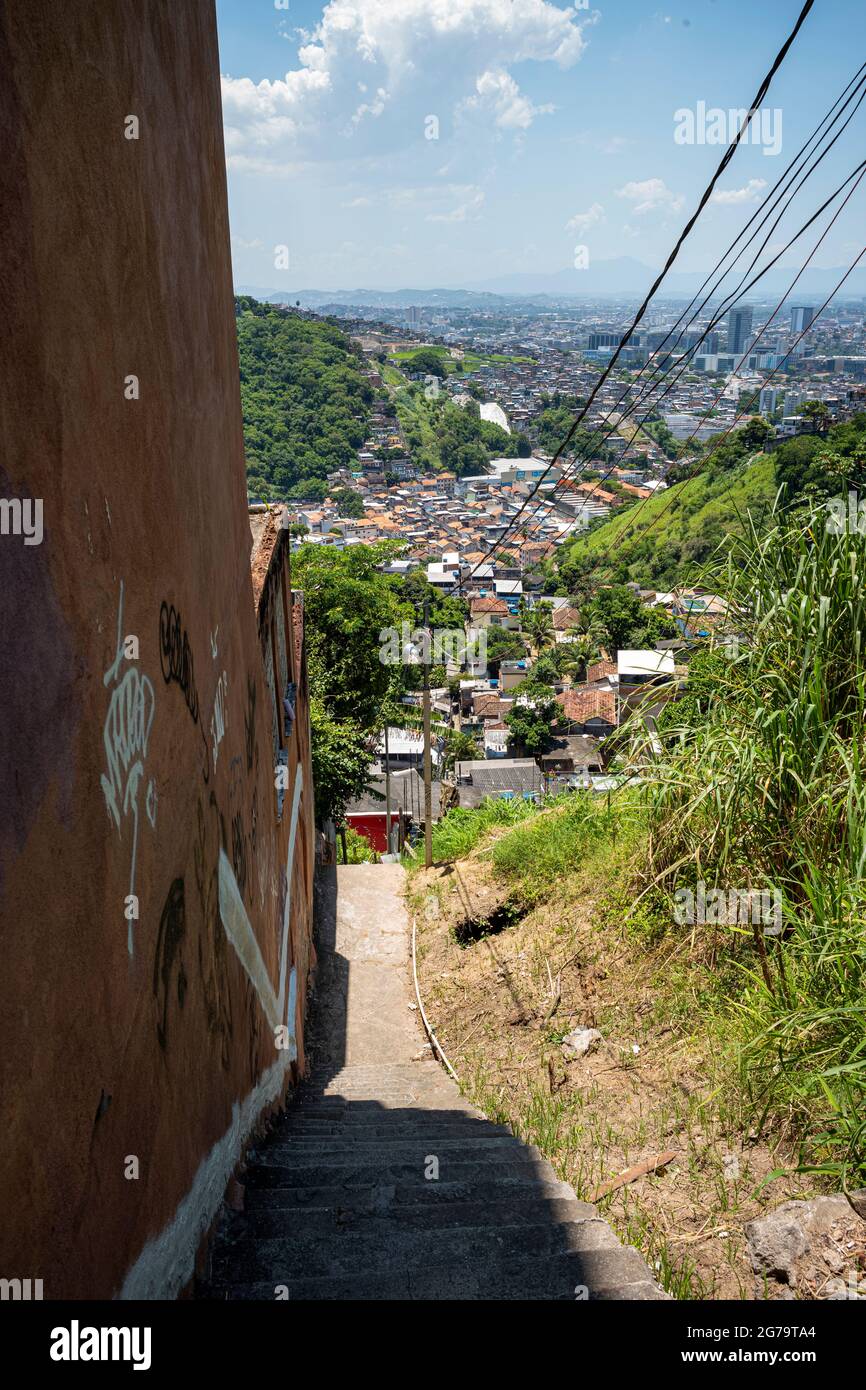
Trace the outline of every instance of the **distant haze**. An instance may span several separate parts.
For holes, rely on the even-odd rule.
[[[497,308],[518,297],[530,302],[544,296],[553,299],[636,297],[646,294],[658,271],[635,259],[625,257],[594,261],[586,270],[565,269],[554,273],[520,273],[506,274],[473,284],[448,288],[384,290],[374,288],[282,290],[240,285],[237,291],[280,302],[300,302],[303,308],[316,308],[328,303],[353,304],[361,306],[397,306],[414,304],[420,307]],[[846,267],[805,269],[789,297],[792,301],[821,304],[844,274]],[[658,298],[691,297],[699,290],[707,273],[685,273],[670,270],[658,292]],[[761,300],[786,293],[797,272],[792,268],[774,267],[751,291],[748,298]],[[840,292],[843,298],[866,297],[866,265],[852,271]],[[722,294],[733,292],[743,272],[735,270],[722,285]]]

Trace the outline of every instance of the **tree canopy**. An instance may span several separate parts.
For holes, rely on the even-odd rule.
[[[351,346],[346,336],[331,322],[306,318],[242,295],[235,300],[247,473],[254,492],[278,500],[290,494],[305,499],[310,496],[305,486],[312,480],[322,480],[337,468],[352,464],[366,437],[368,414],[375,393],[363,370],[363,359]]]

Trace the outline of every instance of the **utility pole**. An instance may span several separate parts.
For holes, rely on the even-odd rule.
[[[389,736],[388,721],[386,712],[384,731],[385,773],[386,807],[386,832],[387,854],[392,854],[391,831],[391,796],[389,754]]]
[[[429,869],[432,865],[432,789],[431,730],[430,673],[429,596],[425,596],[424,605],[424,647],[422,651],[423,669],[423,725],[424,747],[423,764],[424,786],[425,843],[425,866]]]

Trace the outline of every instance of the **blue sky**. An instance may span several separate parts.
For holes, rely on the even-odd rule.
[[[719,145],[675,142],[675,111],[746,106],[801,8],[801,0],[703,0],[656,6],[653,0],[623,0],[583,9],[550,0],[332,0],[327,6],[307,0],[217,0],[235,283],[272,288],[342,288],[459,287],[514,272],[555,272],[571,265],[578,244],[596,260],[628,255],[654,267],[661,263],[723,153]],[[819,0],[768,94],[766,146],[782,145],[774,156],[757,143],[739,150],[676,266],[684,270],[708,270],[866,56],[865,0]],[[796,203],[802,221],[865,155],[866,102]],[[843,265],[865,241],[866,180],[812,263],[817,266]],[[276,247],[288,247],[288,267],[274,265]]]

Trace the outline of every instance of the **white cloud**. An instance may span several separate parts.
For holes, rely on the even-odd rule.
[[[480,188],[466,189],[466,198],[450,211],[442,213],[429,213],[425,219],[430,222],[462,222],[475,219],[479,216],[484,202],[485,194]]]
[[[553,113],[554,107],[550,104],[536,106],[521,92],[515,80],[506,71],[484,71],[476,80],[476,95],[467,99],[460,107],[460,115],[475,111],[491,113],[496,126],[502,129],[526,130],[537,115]]]
[[[462,222],[475,219],[479,216],[485,197],[483,190],[476,184],[446,184],[424,185],[386,189],[383,196],[393,211],[413,210],[423,215],[426,222]]]
[[[623,188],[617,190],[617,196],[634,203],[634,215],[642,215],[660,209],[672,212],[679,211],[684,205],[684,195],[673,193],[660,178],[652,178],[642,181],[632,181],[625,184]]]
[[[584,213],[575,214],[566,224],[566,230],[578,234],[583,234],[593,226],[604,220],[604,209],[602,205],[596,202]]]
[[[425,116],[437,114],[447,135],[448,122],[467,107],[495,130],[519,133],[551,108],[533,103],[520,89],[509,68],[525,61],[555,64],[566,70],[579,60],[586,46],[585,29],[597,17],[562,8],[549,0],[367,0],[330,0],[315,30],[302,36],[298,67],[274,81],[224,75],[222,80],[225,138],[231,167],[240,168],[239,157],[283,167],[290,160],[315,156],[318,160],[406,147],[422,138]]]
[[[767,186],[767,181],[759,178],[752,178],[742,187],[738,189],[721,190],[713,193],[710,198],[711,203],[726,205],[733,205],[751,202],[758,202],[760,190]]]

